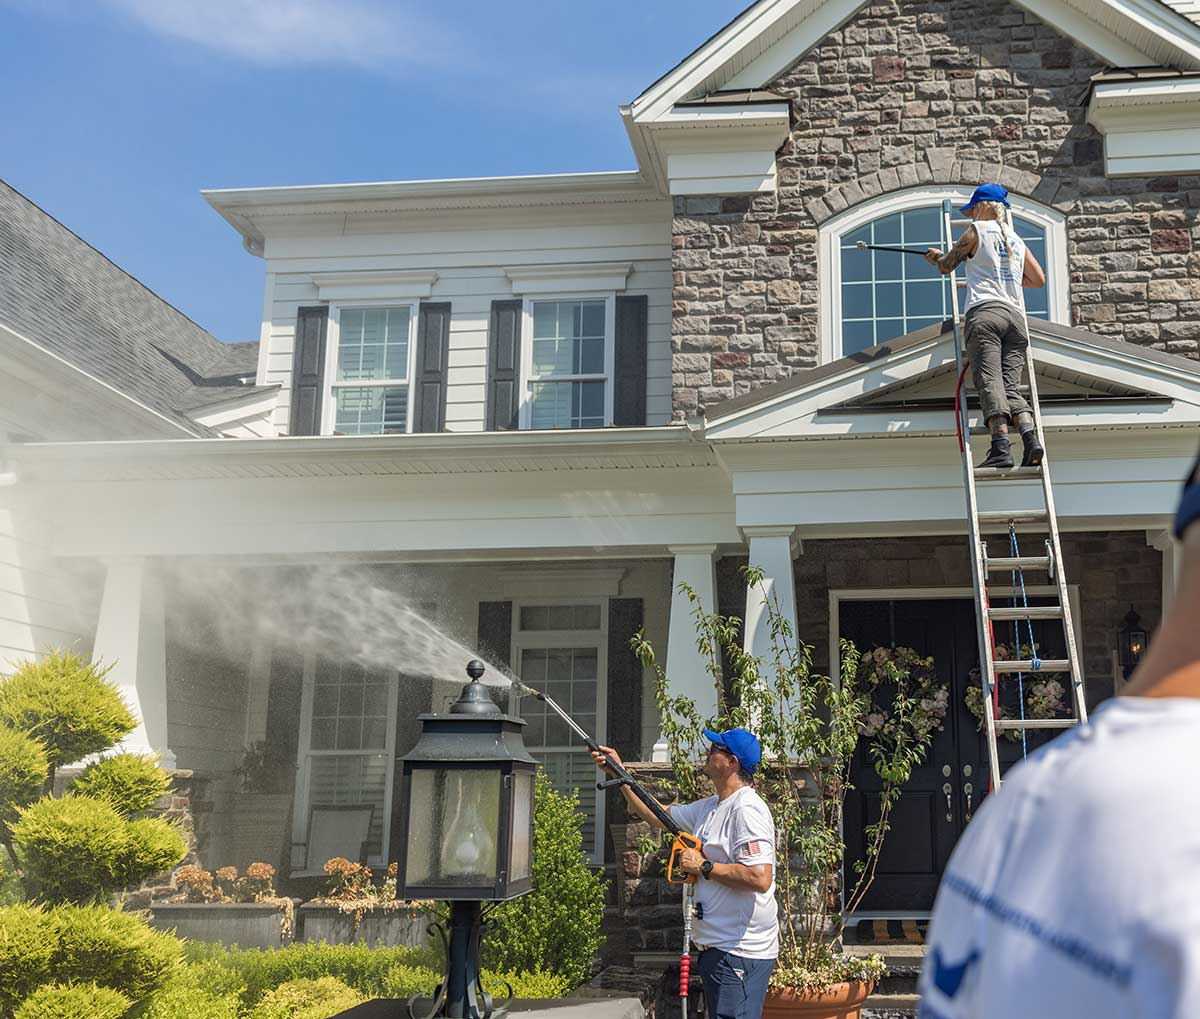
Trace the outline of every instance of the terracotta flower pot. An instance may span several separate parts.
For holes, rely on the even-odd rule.
[[[874,983],[857,981],[837,984],[822,992],[803,991],[790,988],[769,990],[762,1010],[762,1019],[860,1019],[862,1006],[874,989]]]

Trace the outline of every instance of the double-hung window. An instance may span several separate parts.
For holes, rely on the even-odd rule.
[[[603,427],[612,420],[614,298],[600,296],[568,299],[527,299],[525,303],[524,384],[522,427],[534,429],[585,428]]]
[[[325,376],[331,379],[329,398],[326,402],[326,434],[355,435],[403,433],[411,430],[411,382],[415,357],[415,337],[417,310],[415,304],[333,306],[330,317],[330,369]]]
[[[293,868],[304,873],[320,873],[326,861],[308,851],[316,843],[337,844],[337,838],[313,830],[314,819],[338,809],[372,808],[363,846],[368,863],[376,867],[386,865],[390,822],[398,689],[398,672],[367,669],[357,663],[319,655],[309,655],[305,663],[301,716],[301,734],[293,834]],[[357,861],[360,846],[347,843],[341,853]]]
[[[522,680],[553,698],[580,726],[602,744],[606,737],[606,686],[601,677],[606,676],[606,608],[602,600],[583,603],[519,603],[514,614],[514,645],[517,671]],[[603,853],[603,794],[596,789],[596,769],[586,746],[556,713],[534,698],[522,698],[520,712],[526,723],[524,742],[560,792],[579,791],[580,806],[584,819],[584,852],[599,863]]]

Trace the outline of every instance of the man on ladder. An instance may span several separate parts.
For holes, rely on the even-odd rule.
[[[991,447],[980,468],[1010,468],[1014,466],[1008,431],[1010,419],[1016,426],[1024,443],[1023,467],[1040,465],[1044,454],[1028,403],[1020,392],[1028,342],[1023,287],[1044,287],[1046,278],[1042,267],[1013,228],[1007,190],[997,183],[979,185],[969,202],[959,210],[973,222],[946,254],[935,248],[928,249],[925,258],[946,276],[965,263],[966,286],[965,325],[967,355],[973,370],[973,380],[991,436]]]

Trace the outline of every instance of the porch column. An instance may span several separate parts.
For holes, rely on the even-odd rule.
[[[144,559],[109,560],[91,660],[112,668],[107,677],[116,684],[138,721],[138,727],[122,742],[121,749],[128,752],[158,754],[163,768],[174,769],[177,761],[167,743],[167,713],[164,611],[162,585],[148,568]]]
[[[1174,540],[1171,530],[1147,531],[1147,543],[1162,553],[1162,617],[1164,617],[1173,600],[1182,564],[1182,544]]]
[[[748,586],[746,598],[744,648],[750,654],[763,659],[763,676],[768,679],[771,668],[771,631],[768,605],[775,605],[779,613],[790,625],[794,643],[797,633],[797,622],[793,559],[800,549],[799,543],[793,541],[795,526],[743,526],[742,531],[749,544],[749,566],[760,568],[764,574],[762,583]]]
[[[715,545],[685,545],[668,547],[674,558],[666,663],[665,669],[668,684],[673,694],[686,696],[694,700],[701,717],[715,715],[717,700],[712,676],[707,671],[707,661],[696,646],[696,635],[692,603],[680,588],[684,583],[693,589],[706,612],[716,612]],[[667,745],[660,735],[652,750],[652,761],[667,761]]]

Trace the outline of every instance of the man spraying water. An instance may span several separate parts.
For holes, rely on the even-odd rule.
[[[704,848],[684,850],[680,862],[685,873],[698,876],[693,944],[700,951],[699,962],[709,1019],[759,1019],[778,952],[778,926],[774,879],[775,828],[769,809],[753,787],[753,774],[763,757],[758,739],[744,728],[734,728],[721,733],[705,729],[704,736],[710,741],[703,772],[712,782],[717,794],[693,803],[671,806],[670,815],[678,825],[698,838]],[[667,830],[658,814],[627,786],[620,787],[632,813],[653,826]],[[597,764],[608,775],[621,764],[618,754],[607,746],[592,751]]]

